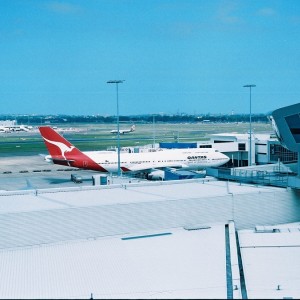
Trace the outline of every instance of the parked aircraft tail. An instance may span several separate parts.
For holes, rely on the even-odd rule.
[[[38,128],[44,140],[46,146],[52,159],[53,163],[62,165],[71,166],[79,168],[95,170],[99,171],[106,172],[106,170],[77,148],[50,127],[44,126]]]

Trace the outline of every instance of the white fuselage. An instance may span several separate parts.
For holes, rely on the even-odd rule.
[[[217,167],[222,165],[229,161],[228,157],[214,149],[208,148],[201,149],[197,148],[193,149],[179,149],[163,150],[154,152],[132,153],[120,153],[120,166],[123,170],[136,172],[144,170],[159,169],[170,167],[195,170],[199,169],[203,169],[207,167]],[[91,151],[89,152],[83,152],[90,158],[109,172],[118,172],[118,155],[116,151]]]

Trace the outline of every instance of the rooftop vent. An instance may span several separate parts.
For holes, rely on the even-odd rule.
[[[192,226],[185,226],[184,229],[189,231],[194,230],[210,229],[212,227],[208,226],[202,226],[194,225]]]

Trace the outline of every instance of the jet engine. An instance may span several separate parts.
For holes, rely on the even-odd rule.
[[[165,176],[165,172],[161,170],[157,170],[153,171],[149,173],[148,172],[147,179],[150,180],[162,180],[160,181],[164,180]]]

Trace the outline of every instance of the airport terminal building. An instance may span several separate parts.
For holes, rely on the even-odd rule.
[[[160,143],[157,147],[166,148],[214,148],[230,157],[231,159],[227,167],[241,167],[248,166],[250,151],[249,152],[250,147],[249,134],[240,134],[224,133],[222,134],[214,134],[207,136],[210,140],[206,142],[182,143]],[[293,163],[297,161],[298,157],[297,152],[292,151],[282,146],[274,134],[252,134],[252,141],[251,145],[252,149],[252,165],[257,165],[272,164],[280,162],[285,163]]]
[[[214,176],[192,179],[149,182],[119,178],[110,184],[88,185],[78,185],[71,187],[44,188],[30,187],[26,190],[0,191],[0,298],[11,299],[17,298],[110,299],[253,299],[261,298],[284,299],[300,298],[300,188],[288,185],[280,186],[245,182]],[[195,144],[199,147],[214,147],[230,156],[234,165],[242,168],[248,159],[248,136],[211,135],[211,142]],[[297,157],[292,154],[283,154],[284,150],[275,151],[275,145],[282,146],[275,138],[253,136],[253,164],[260,166],[285,160],[291,162]],[[297,154],[297,149],[288,149]]]

